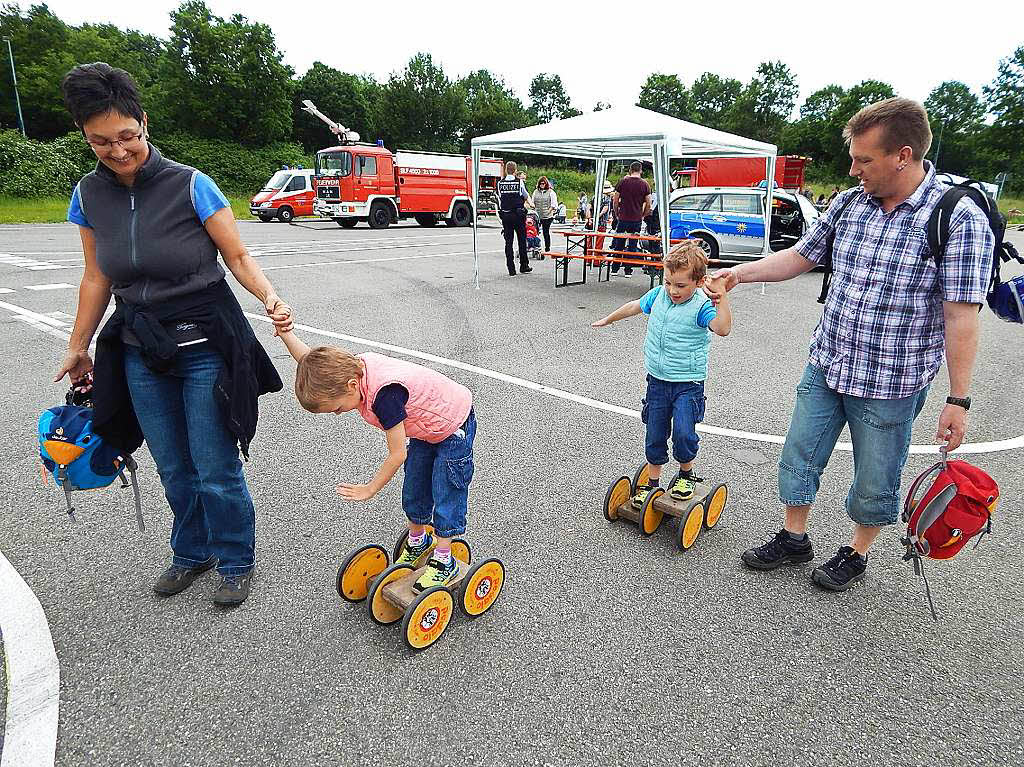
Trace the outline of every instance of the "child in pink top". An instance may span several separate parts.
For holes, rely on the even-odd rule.
[[[472,448],[477,427],[469,389],[428,367],[370,352],[356,355],[328,346],[311,349],[291,332],[280,334],[297,365],[295,391],[300,404],[312,413],[341,413],[356,410],[369,425],[384,431],[389,455],[369,484],[340,484],[336,489],[345,500],[358,501],[374,498],[404,464],[402,501],[409,525],[408,543],[397,561],[417,565],[433,549],[426,570],[413,587],[418,591],[451,582],[460,576],[459,562],[451,556],[451,539],[465,532],[469,485],[474,471]],[[432,523],[434,534],[425,529]]]

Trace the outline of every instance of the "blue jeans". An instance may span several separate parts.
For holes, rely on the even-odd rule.
[[[403,510],[411,523],[423,525],[432,524],[437,535],[446,539],[465,533],[468,504],[468,488],[474,472],[473,447],[476,431],[476,420],[472,409],[461,429],[440,443],[430,443],[417,439],[410,439],[407,447],[402,494]]]
[[[849,425],[854,450],[854,479],[846,500],[846,511],[854,522],[868,526],[892,525],[898,520],[900,505],[900,477],[908,455],[913,423],[923,407],[929,386],[908,397],[893,399],[862,398],[839,393],[829,388],[821,369],[808,364],[797,387],[796,403],[779,464],[779,491],[781,503],[788,506],[810,505],[814,502],[822,474],[830,458],[844,425]]]
[[[219,560],[218,571],[223,575],[241,575],[253,569],[255,542],[255,512],[243,473],[236,440],[226,427],[222,412],[213,395],[214,383],[224,364],[220,355],[203,344],[181,348],[170,372],[161,376],[147,369],[137,348],[125,345],[125,372],[134,408],[149,449],[156,463],[166,497],[174,516],[170,539],[174,564],[192,568],[214,556]]]
[[[668,463],[668,440],[671,432],[673,447],[673,455],[679,463],[688,463],[694,460],[698,451],[699,437],[696,431],[696,424],[704,420],[706,401],[703,381],[689,382],[669,382],[647,375],[647,393],[643,403],[641,418],[646,427],[645,450],[647,461],[651,464],[660,466]]]

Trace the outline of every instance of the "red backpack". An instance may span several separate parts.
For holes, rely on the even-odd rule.
[[[915,573],[922,577],[933,618],[937,619],[924,571],[923,558],[948,559],[956,555],[973,536],[991,533],[991,515],[998,504],[999,488],[995,481],[984,471],[964,461],[959,460],[947,461],[943,452],[942,460],[920,474],[913,482],[907,496],[902,517],[907,524],[907,534],[901,541],[906,547],[905,561],[913,561]],[[938,470],[931,484],[919,500],[916,495],[926,480]]]

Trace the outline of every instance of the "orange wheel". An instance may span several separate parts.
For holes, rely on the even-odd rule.
[[[693,546],[703,527],[704,522],[705,508],[702,500],[692,504],[686,514],[679,518],[677,529],[677,539],[682,550],[686,551]]]
[[[665,494],[665,490],[661,488],[657,488],[648,494],[641,511],[640,527],[642,532],[645,536],[650,536],[658,529],[664,517],[664,513],[655,509],[654,504],[655,500]]]
[[[710,529],[714,527],[718,522],[727,503],[728,497],[728,491],[727,486],[723,483],[714,488],[708,501],[706,517],[704,523],[705,528]]]
[[[505,576],[504,566],[499,559],[491,558],[481,562],[471,568],[463,582],[462,596],[460,602],[462,610],[468,617],[477,617],[487,611],[496,601],[503,587]]]
[[[604,504],[604,516],[609,521],[615,521],[618,517],[618,508],[624,503],[628,501],[631,495],[631,486],[629,477],[623,476],[613,482],[606,493]]]
[[[386,599],[383,594],[384,586],[403,577],[408,575],[414,571],[413,566],[406,564],[393,564],[374,579],[368,590],[367,605],[372,620],[381,625],[389,625],[402,618],[403,610]]]
[[[467,564],[471,564],[471,549],[467,541],[461,538],[454,538],[451,543],[451,552],[454,557]]]
[[[649,464],[645,462],[640,465],[634,473],[631,488],[631,493],[635,494],[637,487],[641,485],[648,485],[650,480],[649,473]]]
[[[383,547],[377,544],[369,544],[353,551],[345,560],[339,569],[336,581],[336,586],[339,596],[350,602],[359,602],[367,597],[370,582],[388,566],[388,553]]]
[[[410,606],[404,616],[402,626],[403,636],[407,646],[414,650],[422,650],[431,645],[440,638],[451,619],[454,605],[453,595],[445,586],[435,586],[423,592]]]

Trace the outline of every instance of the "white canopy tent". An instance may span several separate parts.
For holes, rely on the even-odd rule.
[[[712,129],[635,106],[601,111],[540,125],[474,138],[471,143],[473,172],[473,199],[477,201],[479,192],[479,167],[482,152],[503,153],[529,153],[585,159],[596,161],[595,201],[599,201],[610,160],[647,160],[653,164],[661,226],[662,252],[668,252],[670,235],[668,206],[670,193],[669,162],[671,158],[704,157],[766,157],[766,179],[774,179],[777,148],[773,145]],[[474,284],[479,288],[479,260],[477,246],[477,215],[473,216]],[[770,200],[766,200],[764,252],[767,256],[771,207]]]

